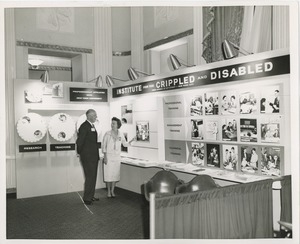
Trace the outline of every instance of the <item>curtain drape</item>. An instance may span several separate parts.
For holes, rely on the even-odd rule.
[[[285,222],[292,223],[292,194],[291,179],[291,175],[287,175],[289,176],[283,176],[283,180],[281,182],[281,187],[282,185],[281,192],[281,211],[280,220]]]
[[[273,218],[272,195],[272,180],[266,180],[257,182],[221,187],[216,189],[200,192],[180,194],[168,197],[156,198],[155,203],[155,237],[158,239],[173,239],[177,238],[184,239],[211,239],[244,238],[271,238],[273,234]]]
[[[239,46],[243,20],[244,7],[238,6],[231,6],[229,7],[203,7],[204,23],[203,53],[202,57],[206,60],[207,63],[223,60],[222,42],[226,39]]]

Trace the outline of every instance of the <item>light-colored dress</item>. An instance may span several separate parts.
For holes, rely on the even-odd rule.
[[[107,182],[119,181],[120,179],[120,175],[121,155],[120,157],[121,149],[121,144],[125,147],[129,147],[129,143],[126,140],[123,134],[119,130],[117,137],[114,137],[112,131],[107,131],[109,132],[106,132],[103,138],[102,148],[102,152],[107,154],[107,164],[104,164],[104,181]]]

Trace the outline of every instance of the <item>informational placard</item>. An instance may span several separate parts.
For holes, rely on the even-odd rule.
[[[45,151],[47,150],[46,145],[47,144],[37,144],[33,145],[19,145],[19,152],[25,153],[28,152],[36,152]]]
[[[186,142],[184,141],[169,140],[165,140],[165,160],[172,162],[181,163],[186,163],[186,152],[187,154],[186,146]]]
[[[184,118],[166,118],[164,122],[164,125],[165,139],[176,140],[186,140],[186,134],[187,128],[186,123]]]
[[[163,98],[164,113],[164,117],[166,118],[175,117],[184,117],[186,112],[185,105],[186,107],[184,97],[179,95],[174,95],[176,96],[168,96]]]
[[[243,63],[206,70],[183,74],[145,82],[119,87],[113,88],[113,98],[156,92],[170,90],[201,86],[227,82],[232,81],[254,79],[264,77],[286,74],[290,73],[290,55],[281,56],[265,59]]]
[[[108,101],[107,94],[107,89],[91,88],[78,88],[70,87],[70,101],[75,102],[106,102]]]
[[[72,144],[51,144],[50,147],[50,151],[66,151],[75,150],[75,145],[74,143]]]

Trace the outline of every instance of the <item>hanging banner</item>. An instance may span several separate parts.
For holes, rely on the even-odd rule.
[[[70,87],[70,101],[77,102],[106,102],[108,101],[107,96],[107,89],[89,88],[78,88]]]
[[[207,85],[210,85],[225,82],[251,79],[272,76],[286,74],[290,73],[290,55],[285,55],[283,56],[275,57],[261,60],[248,62],[206,70],[174,76],[161,79],[113,88],[113,98],[134,95],[177,89]]]

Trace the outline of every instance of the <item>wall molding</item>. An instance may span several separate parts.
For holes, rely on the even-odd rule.
[[[17,40],[16,43],[17,46],[21,46],[35,48],[43,49],[47,49],[59,51],[65,51],[83,53],[88,53],[92,54],[93,52],[93,50],[92,49],[76,47],[66,46],[57,45],[41,43],[32,42]]]
[[[54,70],[61,71],[72,71],[72,68],[71,67],[57,66],[43,65],[39,65],[38,69],[36,69],[30,68],[30,65],[29,68],[29,70],[36,71]]]

